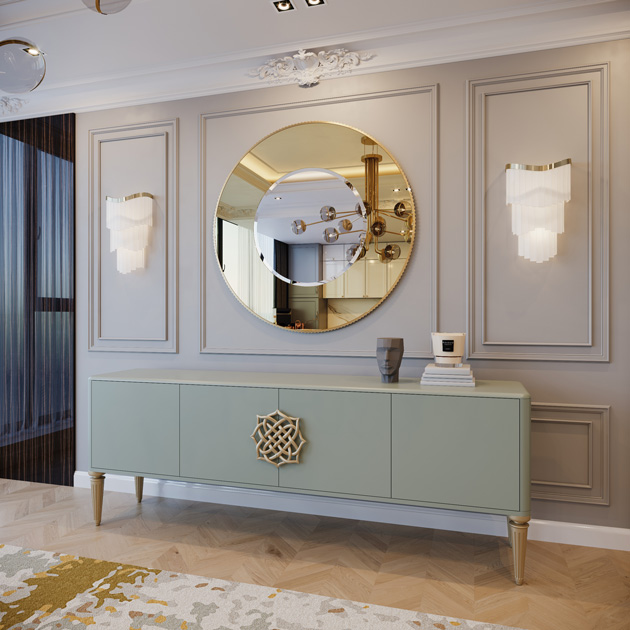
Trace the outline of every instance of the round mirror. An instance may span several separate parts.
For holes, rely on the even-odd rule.
[[[271,324],[304,332],[319,332],[339,328],[360,319],[380,304],[394,288],[405,268],[412,250],[415,228],[415,215],[410,187],[398,164],[385,149],[365,133],[338,123],[310,122],[286,127],[265,138],[250,150],[235,167],[223,188],[216,212],[214,229],[216,254],[225,280],[236,297],[253,313]]]

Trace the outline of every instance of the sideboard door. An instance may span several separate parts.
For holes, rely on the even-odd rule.
[[[419,501],[447,507],[519,512],[520,506],[520,462],[521,452],[520,437],[519,400],[486,397],[450,397],[435,395],[392,395],[392,496],[396,499]]]
[[[146,475],[179,476],[179,386],[175,384],[159,384],[124,382],[93,381],[91,385],[91,469],[99,471],[116,471]]]
[[[181,385],[181,476],[202,480],[272,486],[278,486],[278,472],[275,466],[257,459],[256,445],[251,436],[257,426],[257,416],[275,412],[278,405],[278,392],[275,388]]]
[[[291,416],[300,418],[300,428],[303,436],[307,441],[300,454],[300,463],[280,466],[280,487],[326,492],[375,497],[390,497],[391,441],[390,394],[335,391],[293,390],[280,390],[280,410]]]

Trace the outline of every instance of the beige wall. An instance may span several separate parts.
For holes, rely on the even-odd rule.
[[[630,457],[630,335],[626,334],[630,304],[630,264],[627,166],[630,162],[629,83],[630,40],[325,81],[309,91],[290,86],[78,115],[77,208],[77,366],[78,470],[87,470],[87,377],[93,374],[138,366],[375,374],[374,338],[387,335],[405,336],[404,376],[419,377],[429,355],[428,335],[432,329],[468,332],[473,341],[472,367],[477,378],[519,380],[528,388],[534,401],[533,470],[535,495],[548,497],[533,503],[533,517],[630,528]],[[421,229],[406,275],[385,304],[357,324],[337,332],[303,336],[275,329],[249,315],[236,303],[219,274],[212,249],[211,216],[222,185],[237,160],[264,135],[289,123],[318,119],[345,122],[376,136],[399,161],[413,188]],[[114,317],[114,294],[96,296],[88,290],[98,284],[98,228],[89,219],[102,194],[98,182],[111,181],[111,168],[99,160],[98,139],[140,136],[149,128],[169,126],[172,140],[154,159],[165,160],[164,181],[173,177],[164,200],[163,242],[174,242],[162,256],[170,272],[137,290],[166,296],[158,312],[174,325],[165,329],[164,339],[134,344],[98,339],[97,319]],[[570,217],[557,260],[538,265],[516,257],[516,238],[506,230],[508,211],[501,201],[501,162],[507,154],[511,161],[553,161],[571,156],[577,163]],[[514,341],[508,348],[486,342]],[[556,334],[566,345],[554,346]]]

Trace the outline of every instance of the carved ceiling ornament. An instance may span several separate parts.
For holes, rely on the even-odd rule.
[[[266,79],[273,83],[288,83],[297,82],[300,87],[312,87],[318,84],[321,78],[341,75],[349,73],[363,62],[371,59],[374,55],[362,52],[351,52],[343,48],[339,48],[328,51],[308,52],[304,49],[300,49],[297,54],[268,60],[265,64],[254,70],[250,71],[250,76],[258,77],[262,80]]]
[[[281,410],[277,410],[271,414],[265,415],[257,415],[257,425],[251,436],[256,445],[257,459],[266,461],[278,467],[284,464],[299,463],[299,455],[306,441],[302,436],[299,425],[300,418],[286,416]]]
[[[0,114],[5,115],[13,113],[17,113],[27,102],[26,100],[20,98],[14,97],[9,97],[5,96],[0,99]]]

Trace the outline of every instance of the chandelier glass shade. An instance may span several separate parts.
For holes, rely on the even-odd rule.
[[[46,63],[43,52],[35,45],[23,39],[9,39],[0,42],[0,90],[7,93],[18,94],[30,92],[39,86],[43,80],[46,72]]]
[[[100,14],[107,15],[117,13],[123,10],[130,4],[131,0],[82,0],[84,5],[88,8]]]
[[[557,235],[564,232],[564,203],[571,200],[571,159],[566,159],[555,163],[544,165],[506,164],[506,203],[512,205],[512,231],[518,238],[518,255],[534,262],[541,263],[549,260],[557,254]]]
[[[138,193],[127,197],[119,198],[106,197],[106,226],[110,231],[110,252],[116,252],[116,265],[119,273],[126,274],[146,266],[146,249],[149,244],[150,230],[153,224],[153,196],[149,193]]]

